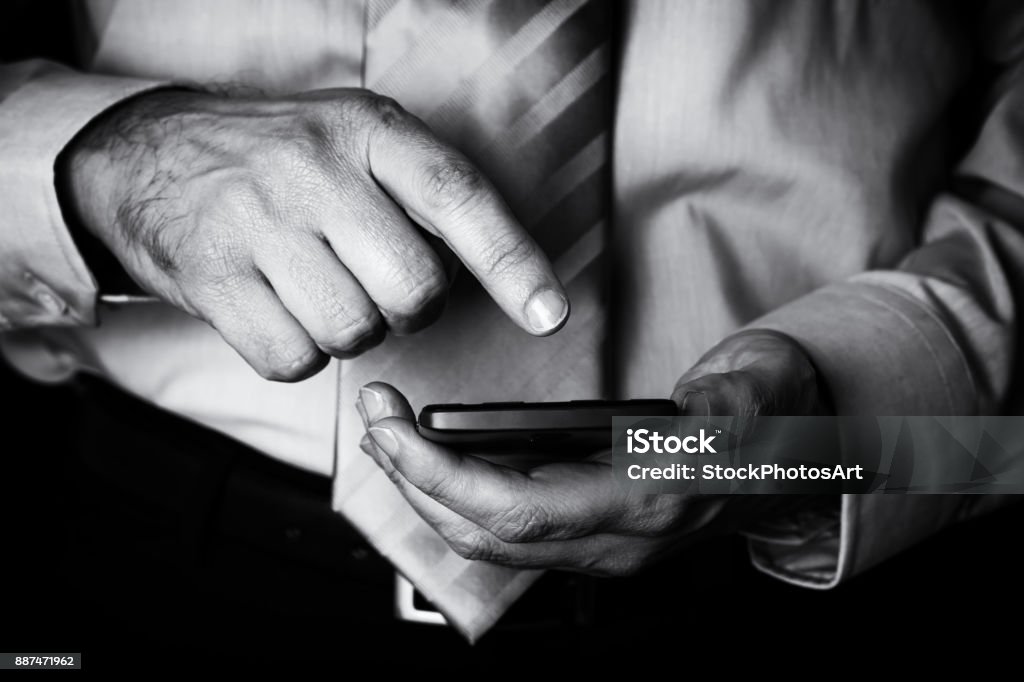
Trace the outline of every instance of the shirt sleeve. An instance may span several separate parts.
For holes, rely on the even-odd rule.
[[[980,15],[978,45],[982,75],[993,85],[977,102],[981,124],[974,143],[956,168],[948,191],[935,199],[924,223],[919,244],[895,270],[867,272],[815,291],[751,323],[749,327],[779,330],[801,342],[828,385],[838,414],[883,415],[961,415],[1014,413],[1024,396],[1014,360],[1021,352],[1018,327],[1024,295],[1024,10],[1016,3],[994,2]],[[811,587],[831,587],[954,523],[1011,502],[1015,496],[891,495],[846,495],[803,515],[751,533],[750,550],[755,566],[782,579]]]
[[[4,207],[0,221],[0,330],[49,325],[94,325],[97,294],[95,279],[79,252],[64,221],[58,201],[54,170],[58,155],[80,130],[107,108],[138,93],[168,84],[151,80],[84,74],[42,59],[0,65],[0,204]]]

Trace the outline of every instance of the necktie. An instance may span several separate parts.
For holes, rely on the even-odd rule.
[[[392,97],[428,123],[437,134],[465,153],[487,174],[553,262],[570,295],[572,310],[569,322],[556,336],[534,339],[508,321],[468,273],[461,273],[453,286],[445,313],[438,323],[414,337],[392,337],[374,351],[341,365],[334,504],[445,616],[448,622],[472,640],[487,630],[540,573],[522,571],[461,559],[418,517],[375,464],[357,448],[364,428],[354,407],[359,387],[373,380],[388,381],[406,394],[415,410],[427,403],[578,399],[604,396],[602,351],[605,323],[603,248],[609,185],[607,174],[611,93],[610,3],[596,0],[517,1],[477,0],[450,3],[433,0],[379,0],[368,3],[364,82],[367,88]]]

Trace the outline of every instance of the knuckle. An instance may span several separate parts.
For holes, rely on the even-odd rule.
[[[378,124],[386,129],[390,129],[406,122],[410,115],[396,100],[390,97],[379,95],[374,95],[366,99],[367,108]]]
[[[299,380],[322,365],[324,358],[317,348],[307,339],[296,339],[292,333],[285,331],[278,333],[271,333],[266,336],[262,344],[262,352],[261,365],[265,370],[270,380],[287,382]]]
[[[432,471],[434,472],[425,473],[422,479],[417,481],[416,486],[425,494],[443,504],[450,501],[459,494],[462,487],[454,484],[445,475],[444,471]]]
[[[273,194],[267,181],[254,174],[247,174],[228,180],[217,187],[217,194],[208,215],[219,222],[226,222],[230,224],[246,224],[255,220],[261,222],[275,213],[273,206]]]
[[[325,350],[333,354],[340,355],[350,354],[364,351],[376,345],[384,338],[385,332],[383,322],[376,313],[367,313],[342,324],[340,329],[325,342]]]
[[[408,292],[402,298],[401,302],[388,310],[387,315],[391,326],[399,332],[406,333],[418,330],[435,319],[440,313],[447,298],[448,285],[447,280],[441,268],[432,266],[415,278],[414,283],[407,285]]]
[[[301,380],[324,365],[324,357],[314,348],[303,349],[297,352],[282,348],[276,344],[270,344],[263,360],[257,368],[258,373],[267,380],[281,382],[293,382]]]
[[[329,114],[315,109],[301,121],[302,134],[294,135],[280,144],[276,155],[267,160],[271,165],[268,171],[301,200],[291,202],[293,210],[304,204],[311,213],[318,213],[335,197],[345,194],[361,162],[358,130],[351,118],[338,114],[338,107],[333,106]]]
[[[511,544],[528,542],[537,539],[546,533],[550,526],[547,515],[534,505],[518,505],[507,510],[494,520],[490,526],[490,530],[498,539]]]
[[[309,107],[305,115],[299,120],[299,134],[289,138],[290,144],[282,147],[282,152],[291,164],[301,169],[319,167],[323,161],[333,162],[336,167],[344,167],[354,147],[352,143],[359,140],[360,117],[353,114],[352,98],[345,98],[341,100],[328,100],[315,107]]]
[[[438,300],[446,297],[448,284],[447,279],[440,265],[431,263],[422,267],[420,272],[415,278],[415,282],[405,296],[405,307],[410,312],[420,311],[433,305]]]
[[[353,137],[355,133],[361,130],[365,132],[382,132],[405,126],[413,119],[412,115],[393,98],[367,90],[359,90],[331,103],[318,119],[327,124],[326,130],[333,136],[340,132],[346,137]]]
[[[432,209],[451,213],[459,211],[472,203],[486,185],[486,181],[480,172],[465,160],[453,159],[430,166],[424,173],[420,185],[420,194],[426,205]]]
[[[479,548],[473,537],[466,535],[457,535],[446,540],[451,549],[458,555],[463,558],[469,560],[473,560],[479,555]]]
[[[524,232],[518,234],[506,234],[492,240],[487,246],[484,256],[488,276],[500,276],[512,272],[537,256],[535,242]]]
[[[362,297],[352,295],[301,253],[293,256],[289,264],[288,274],[293,283],[299,283],[310,306],[313,318],[308,322],[307,330],[319,347],[329,354],[338,356],[358,350],[365,350],[383,339],[385,331],[379,312],[369,301]]]
[[[294,136],[275,145],[267,151],[266,166],[263,175],[272,179],[276,186],[284,188],[289,194],[306,187],[315,191],[308,194],[326,191],[324,168],[324,159],[340,159],[330,134],[326,132],[318,132],[323,126],[306,122],[307,134]]]
[[[334,107],[326,108],[310,107],[298,122],[298,129],[303,134],[293,136],[287,140],[293,144],[284,145],[280,148],[286,156],[297,156],[308,157],[314,150],[332,146],[338,135],[339,129]]]
[[[200,304],[207,304],[211,307],[216,308],[227,306],[253,281],[254,275],[244,246],[231,239],[226,235],[220,234],[204,240],[194,253],[192,260],[193,285],[192,289]]]
[[[194,267],[211,276],[231,274],[236,270],[240,259],[247,253],[251,254],[261,232],[271,221],[274,212],[271,194],[265,182],[246,179],[233,179],[216,187],[216,194],[200,204],[195,213],[195,227],[191,241],[190,261]]]
[[[449,546],[462,558],[472,561],[492,561],[499,562],[504,558],[498,550],[494,542],[486,538],[482,532],[470,532],[448,539]]]

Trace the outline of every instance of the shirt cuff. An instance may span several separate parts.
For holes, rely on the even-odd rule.
[[[747,328],[771,329],[787,334],[799,342],[812,360],[829,391],[836,412],[841,415],[931,415],[974,414],[977,410],[977,392],[964,354],[937,311],[928,305],[928,285],[915,275],[890,270],[867,273],[818,289],[750,323]],[[756,568],[788,583],[826,590],[922,540],[957,519],[963,500],[939,495],[846,495],[824,498],[810,509],[748,534],[751,559]]]
[[[962,350],[938,312],[923,302],[930,298],[926,282],[912,274],[878,270],[818,289],[750,323],[747,328],[773,329],[793,337],[808,354],[828,388],[836,414],[866,416],[949,415],[978,413],[978,392]]]
[[[0,330],[47,325],[95,324],[97,288],[95,280],[78,250],[61,214],[55,181],[55,162],[66,145],[95,117],[114,104],[146,90],[169,85],[161,81],[83,74],[49,62],[30,62],[15,66],[22,70],[19,83],[0,103],[0,201],[5,209],[0,224],[0,248],[5,256],[0,261]]]
[[[963,518],[969,497],[950,495],[917,495],[845,494],[840,499],[826,498],[826,504],[746,534],[752,563],[759,570],[786,582],[808,588],[829,589],[921,541]]]

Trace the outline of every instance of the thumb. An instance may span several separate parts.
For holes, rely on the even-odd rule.
[[[740,371],[706,375],[677,385],[672,395],[672,399],[679,406],[681,416],[725,416],[748,417],[773,413],[768,402],[770,395],[759,387],[753,377],[747,372]]]

